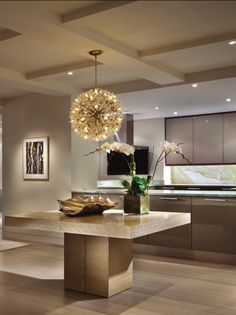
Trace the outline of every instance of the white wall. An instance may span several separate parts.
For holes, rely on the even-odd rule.
[[[99,153],[92,154],[88,156],[84,155],[95,150],[99,146],[99,142],[85,140],[82,138],[72,130],[71,132],[72,144],[72,163],[71,167],[72,173],[72,191],[79,190],[85,190],[87,189],[92,190],[97,188],[97,184],[99,161]]]
[[[57,97],[38,94],[30,94],[32,95],[23,96],[7,101],[3,107],[3,209],[4,213],[30,212],[39,211],[54,210],[58,209],[57,199],[64,199],[70,197],[71,187],[71,139],[69,117],[70,97]],[[22,165],[22,143],[24,138],[40,137],[49,136],[49,180],[23,180]]]

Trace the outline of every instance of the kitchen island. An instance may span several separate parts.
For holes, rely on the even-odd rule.
[[[131,287],[133,280],[133,260],[132,239],[190,223],[191,218],[189,213],[171,212],[167,213],[159,212],[152,212],[146,215],[124,215],[122,210],[108,210],[102,215],[97,215],[82,217],[66,217],[64,214],[57,211],[51,211],[13,215],[9,215],[5,217],[5,226],[16,227],[20,227],[27,229],[46,231],[55,231],[64,233],[64,252],[65,288],[75,290],[86,293],[109,297]]]

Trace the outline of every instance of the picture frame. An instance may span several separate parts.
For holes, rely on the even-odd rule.
[[[49,180],[48,159],[48,149],[49,137],[37,137],[33,138],[23,139],[23,180]]]

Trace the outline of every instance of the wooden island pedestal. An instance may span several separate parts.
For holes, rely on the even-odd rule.
[[[133,282],[133,239],[139,237],[190,223],[191,218],[189,213],[172,212],[151,212],[145,215],[124,215],[122,210],[107,210],[101,215],[95,215],[83,217],[67,217],[58,211],[52,211],[5,216],[5,226],[21,227],[25,229],[38,230],[55,231],[64,233],[64,270],[65,288],[79,291],[85,293],[108,297],[123,291],[131,287]]]

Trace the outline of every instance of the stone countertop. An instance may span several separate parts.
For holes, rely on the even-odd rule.
[[[173,190],[175,189],[169,190],[152,190],[153,189],[149,190],[149,195],[166,196],[193,196],[206,197],[204,196],[213,197],[220,197],[224,198],[231,197],[236,197],[236,191],[230,191],[222,190],[224,191],[218,190]],[[72,191],[72,193],[92,194],[96,195],[103,194],[114,194],[121,195],[125,194],[125,190],[123,189],[101,189],[97,190],[88,190]]]
[[[68,217],[58,211],[48,211],[22,214],[8,215],[5,218],[5,225],[13,227],[22,227],[26,229],[52,231],[77,234],[98,236],[118,238],[131,239],[165,230],[187,224],[189,224],[191,219],[189,213],[171,212],[157,212],[153,211],[142,216],[138,215],[124,215],[123,210],[113,210],[104,211],[103,215],[95,215],[76,217]]]

